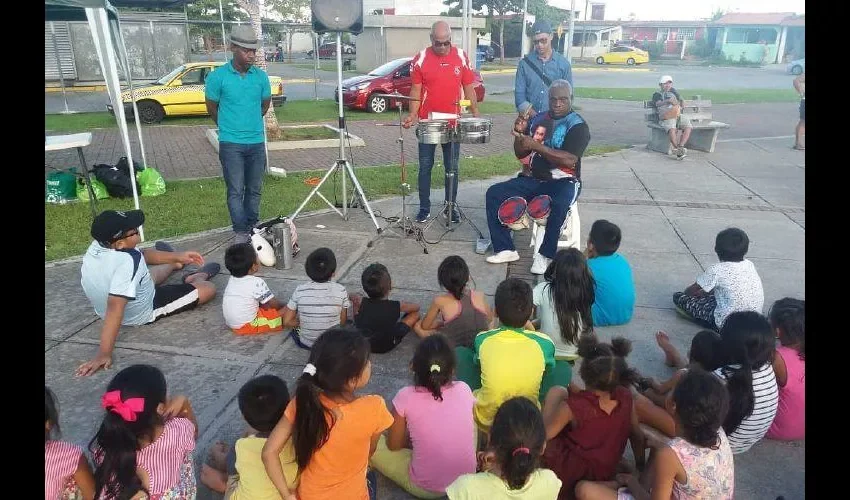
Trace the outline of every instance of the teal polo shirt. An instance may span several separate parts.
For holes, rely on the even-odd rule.
[[[218,119],[219,141],[241,144],[255,144],[264,142],[264,124],[262,114],[262,102],[271,98],[270,82],[266,72],[253,66],[243,75],[238,72],[230,62],[221,66],[208,75],[205,82],[205,98],[218,103]]]

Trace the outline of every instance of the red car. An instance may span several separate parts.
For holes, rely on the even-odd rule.
[[[365,75],[349,78],[342,82],[343,90],[343,104],[349,108],[365,110],[376,113],[381,113],[389,109],[396,110],[396,99],[381,97],[374,94],[388,94],[397,92],[405,96],[409,95],[412,85],[410,73],[410,63],[412,56],[391,61],[377,68]],[[480,74],[475,71],[475,79],[473,84],[478,102],[484,101],[485,90]],[[400,100],[404,108],[408,107],[408,100]],[[335,101],[339,100],[336,88],[334,94]]]

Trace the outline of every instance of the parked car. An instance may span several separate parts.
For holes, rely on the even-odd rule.
[[[407,108],[410,101],[383,97],[374,94],[387,94],[397,92],[405,96],[409,96],[412,85],[410,73],[411,56],[394,60],[376,68],[367,74],[346,79],[342,81],[343,103],[347,108],[366,110],[376,113],[381,113],[389,109],[396,109],[397,102],[401,102],[403,108]],[[479,103],[484,100],[485,90],[480,74],[476,71],[473,86]],[[335,99],[338,103],[338,92],[335,88],[334,93]]]
[[[336,58],[336,42],[333,43],[326,43],[319,46],[319,58]],[[356,49],[353,44],[342,42],[342,48],[343,54],[356,54]],[[313,50],[312,49],[307,52],[308,57],[313,57]]]
[[[495,51],[492,46],[484,45],[477,45],[477,51],[482,57],[482,58],[488,62],[492,62],[495,58]]]
[[[596,58],[596,63],[601,64],[624,63],[628,65],[642,64],[649,62],[649,53],[641,49],[629,46],[621,46],[614,46],[610,51]]]
[[[140,121],[147,124],[158,123],[166,116],[208,115],[205,100],[205,80],[209,73],[224,63],[220,62],[204,62],[202,63],[189,63],[179,66],[152,84],[134,86]],[[283,105],[286,99],[281,77],[269,76],[272,95],[272,103],[275,107]],[[133,110],[131,92],[127,90],[121,93],[126,115],[132,116]],[[107,110],[114,115],[114,110],[111,104],[106,104]]]
[[[805,71],[805,58],[800,59],[790,62],[787,66],[787,71],[794,75],[799,75]]]

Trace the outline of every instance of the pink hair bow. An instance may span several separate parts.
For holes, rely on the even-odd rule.
[[[137,414],[143,411],[144,407],[144,398],[132,398],[122,401],[119,389],[105,393],[102,397],[101,403],[103,408],[111,411],[119,415],[124,420],[128,422],[134,422],[137,418]]]

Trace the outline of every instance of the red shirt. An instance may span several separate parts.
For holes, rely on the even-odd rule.
[[[463,86],[474,82],[474,74],[470,67],[469,60],[465,52],[456,47],[451,47],[447,56],[438,56],[431,46],[419,52],[412,60],[412,84],[422,84],[421,101],[419,111],[419,119],[427,119],[430,112],[459,113],[458,101],[463,98]]]

